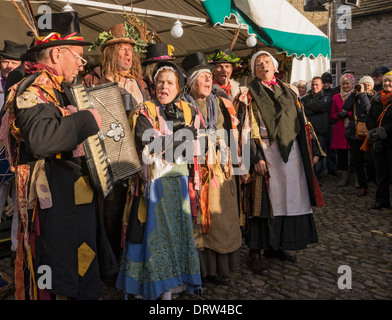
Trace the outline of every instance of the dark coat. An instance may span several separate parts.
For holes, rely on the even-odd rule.
[[[298,141],[306,175],[306,180],[308,185],[309,195],[312,206],[318,206],[316,192],[314,183],[315,179],[311,161],[311,157],[317,155],[321,155],[321,152],[314,140],[312,142],[313,155],[310,154],[310,153],[305,125],[305,118],[303,110],[297,106],[297,95],[290,89],[288,89],[292,97],[292,103],[289,107],[295,108],[297,111],[297,118],[299,122],[300,128],[299,134],[297,135],[296,140]],[[264,152],[261,145],[257,143],[254,139],[251,139],[250,144],[250,165],[252,166],[261,160],[265,160]],[[237,111],[237,116],[240,122],[238,126],[240,133],[240,141],[241,139],[241,133],[245,118],[245,109],[247,106],[242,102],[240,101],[235,103]],[[269,94],[265,91],[268,89],[263,89],[259,93],[261,100],[270,99]],[[248,99],[250,97],[249,106],[253,98],[248,94]],[[280,87],[285,85],[279,80],[278,80]]]
[[[314,128],[317,136],[322,136],[327,138],[329,133],[329,113],[331,108],[332,100],[332,96],[324,93],[324,90],[322,90],[317,94],[315,95],[312,93],[304,97],[303,97],[301,101],[304,107],[305,114],[307,118]]]
[[[370,130],[379,126],[377,120],[384,109],[384,107],[380,100],[381,96],[381,93],[377,93],[371,100],[371,105],[370,109],[368,113],[368,118],[366,123],[368,130]],[[386,112],[380,125],[384,127],[387,134],[387,138],[381,142],[384,144],[382,145],[390,147],[392,146],[392,106],[390,106]]]
[[[31,174],[37,159],[45,158],[45,170],[52,198],[52,206],[47,209],[38,208],[38,214],[35,218],[39,223],[39,230],[31,229],[36,232],[34,265],[36,276],[38,266],[45,265],[50,266],[52,273],[52,289],[48,291],[52,294],[81,299],[101,299],[101,288],[100,271],[113,272],[98,264],[103,261],[109,268],[116,268],[115,262],[111,263],[112,254],[108,247],[106,238],[102,228],[101,215],[97,209],[95,192],[92,203],[80,205],[75,204],[74,184],[80,177],[89,175],[84,157],[73,158],[72,151],[89,136],[97,133],[99,129],[93,115],[87,111],[78,112],[64,117],[58,108],[71,105],[75,105],[67,83],[62,82],[63,92],[55,91],[56,98],[59,102],[59,107],[51,102],[39,103],[28,108],[20,109],[15,105],[16,125],[20,130],[24,141],[20,143],[18,165],[29,165]],[[78,249],[84,242],[96,253],[83,278],[78,273]],[[55,156],[61,154],[61,159]],[[33,214],[31,209],[29,215]],[[103,248],[105,252],[98,249]]]
[[[346,126],[345,135],[346,139],[356,140],[355,125],[355,116],[357,117],[357,121],[362,121],[366,122],[367,118],[367,113],[370,108],[370,101],[368,95],[364,92],[357,94],[353,91],[346,100],[343,106],[343,109],[349,112],[352,112],[348,125]],[[356,111],[354,116],[354,103]]]

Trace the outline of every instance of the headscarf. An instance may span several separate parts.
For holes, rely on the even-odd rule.
[[[191,88],[196,78],[202,73],[206,72],[211,74],[212,76],[211,70],[207,69],[200,69],[193,72],[187,79],[187,86]]]
[[[275,72],[278,72],[278,67],[279,65],[277,61],[269,52],[265,51],[259,51],[253,55],[251,59],[251,66],[252,76],[255,77],[256,77],[255,70],[255,61],[258,56],[262,54],[265,54],[271,57],[272,60],[275,68]]]

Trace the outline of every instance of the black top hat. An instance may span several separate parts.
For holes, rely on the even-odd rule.
[[[195,71],[203,69],[207,69],[211,71],[211,73],[214,68],[214,66],[206,62],[204,55],[202,52],[197,52],[189,55],[183,59],[182,63],[182,67],[183,67],[185,71],[187,76],[189,76]]]
[[[145,65],[161,61],[168,61],[176,59],[172,56],[172,51],[174,51],[174,49],[172,46],[165,43],[155,43],[153,44],[148,44],[148,45],[146,49],[147,50],[145,59],[142,63],[142,65]]]
[[[4,49],[0,52],[0,56],[1,56],[7,59],[16,60],[22,60],[21,55],[25,54],[28,48],[29,47],[25,44],[19,44],[15,42],[8,40],[4,40]]]
[[[152,78],[155,84],[155,77],[159,69],[166,66],[174,69],[178,76],[178,80],[179,88],[182,89],[185,85],[186,75],[184,70],[179,66],[175,63],[170,61],[162,61],[158,62],[154,69],[152,74]]]
[[[29,53],[34,52],[54,46],[66,45],[87,46],[93,45],[91,42],[84,41],[84,39],[80,32],[78,13],[74,11],[65,12],[45,14],[48,17],[42,17],[44,15],[39,15],[35,17],[38,22],[39,33],[39,37],[35,40],[34,47],[28,49]],[[44,21],[40,21],[41,16]],[[40,24],[44,28],[40,29]]]

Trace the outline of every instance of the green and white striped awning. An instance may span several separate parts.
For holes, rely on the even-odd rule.
[[[331,50],[329,38],[295,8],[285,0],[202,0],[201,2],[213,26],[220,24],[224,24],[226,18],[230,18],[234,14],[238,24],[243,24],[248,26],[248,33],[256,35],[258,39],[267,45],[276,48],[278,53],[284,52],[289,56],[317,58],[316,57],[322,56],[330,59],[331,55]]]

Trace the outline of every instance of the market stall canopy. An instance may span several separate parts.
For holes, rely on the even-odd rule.
[[[71,5],[73,9],[79,13],[82,32],[86,40],[94,42],[100,32],[108,30],[111,26],[124,21],[124,10],[128,13],[134,12],[141,21],[146,24],[147,28],[157,33],[161,41],[171,44],[175,49],[174,56],[180,58],[196,51],[201,51],[207,54],[219,48],[229,48],[239,30],[239,34],[232,51],[238,56],[247,56],[256,48],[262,48],[281,49],[291,55],[297,47],[303,48],[303,52],[308,57],[310,52],[315,55],[319,52],[324,55],[329,52],[329,44],[322,41],[323,36],[322,32],[289,4],[280,0],[227,1],[219,0],[162,0],[158,1],[144,0],[102,0],[98,1],[86,0],[66,0],[38,1],[30,0],[36,13],[41,5],[49,5],[54,12],[61,11],[65,5]],[[0,26],[12,35],[19,41],[26,38],[26,29],[11,4],[10,0],[2,0],[0,4]],[[246,41],[249,35],[248,30],[248,25],[243,25],[240,30],[237,21],[249,23],[253,34],[257,32],[259,40],[256,47],[247,46]],[[184,32],[182,37],[176,39],[170,34],[173,25],[176,20],[181,21]],[[283,37],[287,32],[291,32],[290,37]],[[231,10],[235,10],[236,14],[231,16]],[[211,23],[208,18],[212,18],[216,22]],[[282,24],[282,28],[272,28]],[[286,50],[285,43],[291,45]]]
[[[205,9],[213,26],[225,23],[225,19],[234,15],[238,24],[243,24],[247,26],[249,34],[256,34],[257,38],[269,46],[276,48],[278,52],[284,52],[289,56],[293,55],[299,58],[303,56],[313,58],[320,56],[331,58],[331,49],[328,37],[323,33],[312,23],[307,19],[295,8],[285,0],[202,0],[201,2]]]

